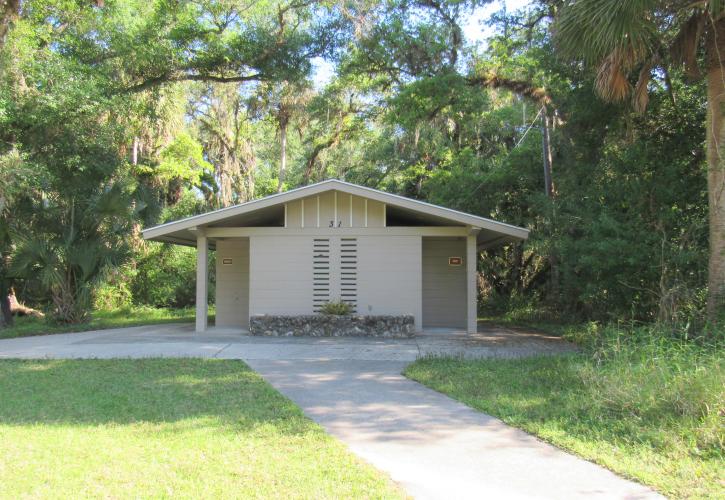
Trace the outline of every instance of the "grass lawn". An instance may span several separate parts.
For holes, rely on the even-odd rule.
[[[658,345],[626,346],[593,353],[511,360],[422,359],[406,368],[405,375],[481,411],[498,417],[547,441],[652,487],[669,496],[680,498],[725,498],[725,462],[723,457],[725,402],[725,361],[720,349],[665,343]]]
[[[193,322],[195,313],[193,308],[174,309],[168,308],[134,307],[110,310],[93,311],[91,320],[83,324],[65,325],[52,324],[43,319],[28,317],[17,317],[12,327],[0,329],[0,339],[58,333],[75,332],[155,324],[185,322]],[[212,307],[210,308],[210,321],[214,319]]]
[[[150,359],[146,360],[0,361],[0,498],[52,497],[57,498],[103,497],[108,498],[239,498],[260,497],[331,498],[350,497],[373,498],[405,496],[388,478],[352,455],[347,449],[302,414],[301,410],[239,361],[179,359],[175,360]]]

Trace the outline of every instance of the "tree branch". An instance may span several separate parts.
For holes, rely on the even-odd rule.
[[[265,78],[264,73],[256,73],[248,75],[225,76],[201,74],[185,74],[175,75],[166,73],[146,80],[138,84],[126,88],[125,91],[131,93],[143,91],[165,83],[169,83],[185,81],[194,81],[211,82],[226,83],[237,82],[258,81]]]
[[[482,86],[494,89],[502,88],[528,98],[543,106],[551,106],[556,108],[551,97],[544,87],[538,87],[527,81],[510,79],[490,73],[465,79],[469,85],[476,86]]]

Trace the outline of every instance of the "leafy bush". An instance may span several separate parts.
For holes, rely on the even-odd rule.
[[[155,307],[190,307],[195,304],[196,280],[196,249],[174,245],[155,243],[150,243],[145,253],[136,262],[136,274],[131,284],[134,304],[147,305]],[[210,274],[209,299],[212,303],[214,299],[214,261],[213,252],[210,252],[209,268]]]
[[[332,301],[326,303],[321,307],[320,311],[322,314],[335,315],[347,315],[352,314],[353,310],[352,306],[350,304],[340,301]]]
[[[110,311],[131,306],[133,300],[133,296],[131,288],[131,281],[135,275],[135,270],[130,266],[123,266],[123,267],[113,270],[107,280],[95,290],[94,297],[94,310]]]

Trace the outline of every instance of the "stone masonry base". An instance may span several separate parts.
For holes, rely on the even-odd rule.
[[[399,338],[410,338],[416,335],[413,315],[395,316],[380,315],[374,316],[350,315],[320,315],[302,315],[296,316],[288,315],[255,315],[250,318],[250,331],[251,335],[268,336],[311,336],[318,337],[361,336]]]

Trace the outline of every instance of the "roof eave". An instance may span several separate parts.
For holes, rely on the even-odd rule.
[[[423,212],[462,224],[505,234],[516,239],[523,240],[528,238],[529,230],[523,228],[420,201],[385,192],[333,179],[313,184],[238,205],[221,209],[153,227],[142,231],[143,238],[147,240],[157,240],[172,233],[216,222],[223,219],[280,204],[321,193],[336,187],[340,191],[411,210]]]

